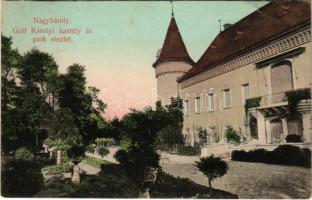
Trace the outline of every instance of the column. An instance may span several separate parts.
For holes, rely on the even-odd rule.
[[[258,134],[258,139],[260,144],[265,144],[266,142],[265,126],[265,118],[263,114],[259,111],[257,111],[257,118]]]
[[[245,130],[245,134],[247,142],[250,143],[252,140],[250,129],[249,120],[245,120],[247,121],[244,121]]]
[[[311,136],[312,132],[311,121],[311,113],[309,112],[305,112],[307,113],[302,113],[303,129],[303,142],[311,142]]]
[[[288,135],[288,132],[287,119],[285,118],[280,119],[282,120],[283,135],[283,139],[286,140],[286,136]]]
[[[268,120],[265,120],[266,131],[267,135],[267,143],[271,144],[272,142],[272,138],[271,127],[270,120],[266,119]]]

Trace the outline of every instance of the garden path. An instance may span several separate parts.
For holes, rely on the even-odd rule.
[[[83,162],[80,162],[79,165],[80,168],[88,174],[90,175],[94,175],[100,172],[102,170],[99,168],[97,168]]]
[[[311,194],[311,170],[306,168],[289,166],[274,165],[259,163],[240,162],[227,160],[229,164],[229,170],[227,174],[221,178],[215,180],[212,184],[214,188],[224,190],[236,194],[241,198],[308,198]],[[175,176],[186,177],[199,184],[206,185],[208,184],[207,178],[195,167],[195,162],[199,158],[195,156],[181,156],[162,153],[162,158],[160,163],[164,171]]]

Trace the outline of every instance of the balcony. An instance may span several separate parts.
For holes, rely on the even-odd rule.
[[[297,108],[298,110],[304,107],[305,108],[310,105],[311,93],[311,89],[309,88],[304,88],[300,89],[288,91],[257,97],[251,98],[246,100],[245,107],[246,113],[255,110],[251,108],[257,108],[257,110],[260,110],[264,112],[265,116],[272,116],[284,114],[287,114],[291,112],[295,112]]]

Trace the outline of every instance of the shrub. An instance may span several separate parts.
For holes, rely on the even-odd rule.
[[[302,100],[309,99],[311,99],[311,89],[309,88],[304,88],[302,89],[292,90],[285,93],[285,95],[287,99],[289,107],[290,112],[293,116],[294,115],[297,113],[297,107],[298,103]]]
[[[201,151],[200,146],[198,143],[195,143],[193,148],[192,146],[177,145],[177,154],[182,155],[191,156],[200,155]]]
[[[48,168],[47,174],[58,174],[71,172],[73,168],[70,164],[69,162],[65,162],[67,163],[62,163],[58,165],[53,165],[48,167],[47,170]]]
[[[6,163],[2,166],[1,175],[1,185],[2,195],[6,197],[30,197],[34,195],[40,191],[43,185],[43,176],[41,172],[40,167],[36,162],[29,160],[11,160]]]
[[[298,143],[302,142],[302,140],[301,136],[300,136],[296,134],[289,134],[291,135],[287,135],[286,138],[286,142],[289,142]]]
[[[233,151],[231,156],[232,158],[232,160],[240,161],[255,162],[262,162],[266,163],[269,160],[271,155],[269,153],[271,152],[269,152],[264,149],[254,149],[256,150],[252,150],[248,152],[247,152],[243,150],[239,151]]]
[[[275,163],[278,164],[284,165],[301,166],[310,167],[311,165],[311,158],[310,156],[308,157],[310,151],[307,149],[304,150],[298,147],[290,145],[282,145],[272,151],[274,152],[272,152]]]
[[[304,148],[302,149],[298,147],[290,145],[281,145],[272,151],[268,151],[263,149],[258,149],[246,152],[242,150],[243,151],[233,151],[231,155],[231,159],[236,161],[257,162],[272,164],[274,164],[296,166],[310,167],[311,165],[311,153],[310,149]]]
[[[200,161],[196,161],[196,165],[199,170],[204,174],[207,176],[209,184],[210,192],[210,197],[211,195],[212,181],[217,178],[221,177],[227,173],[228,167],[228,163],[224,161],[219,157],[214,157],[214,155],[209,155],[211,156],[200,158]]]
[[[129,138],[125,137],[123,137],[120,142],[120,148],[127,151],[129,148],[131,144],[131,142]]]
[[[76,162],[80,162],[83,158],[85,154],[85,150],[82,146],[76,145],[73,146],[66,150],[68,158],[74,162],[74,163]]]
[[[94,144],[90,143],[90,144],[86,146],[86,151],[92,153],[94,152],[94,148],[97,146]]]
[[[228,128],[225,133],[225,137],[226,137],[228,142],[232,141],[236,143],[240,143],[240,137],[237,132],[237,131],[232,128]]]
[[[108,149],[104,147],[100,147],[99,149],[99,153],[101,156],[103,160],[103,157],[109,154],[109,150]]]
[[[15,158],[19,160],[32,160],[34,158],[34,154],[31,151],[24,147],[20,147],[22,148],[17,149],[15,153]]]
[[[235,161],[246,161],[248,158],[248,153],[246,151],[242,150],[236,150],[232,151],[231,155],[231,159]]]
[[[140,189],[141,190],[145,188],[146,187],[145,183],[146,179],[146,174],[145,172],[147,168],[158,168],[159,166],[159,158],[160,158],[159,154],[152,149],[147,148],[141,149],[137,149],[131,148],[128,152],[122,149],[116,152],[115,156],[114,156],[117,161],[121,164],[126,173]]]

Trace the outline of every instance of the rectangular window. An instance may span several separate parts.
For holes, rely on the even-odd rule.
[[[223,91],[224,103],[224,108],[232,107],[231,106],[231,98],[230,89],[226,89]]]
[[[195,100],[195,113],[199,113],[200,111],[200,105],[201,107],[200,102],[200,97],[196,97]]]
[[[189,102],[190,101],[186,100],[184,102],[184,109],[185,115],[188,115],[189,109]]]
[[[243,106],[245,104],[245,100],[249,98],[250,98],[249,89],[249,84],[247,83],[248,84],[243,84],[242,87],[242,96]]]
[[[210,93],[208,97],[209,99],[209,111],[212,111],[210,112],[214,111],[214,95],[212,92],[211,95]]]

